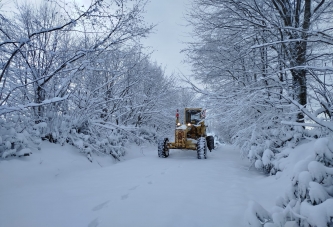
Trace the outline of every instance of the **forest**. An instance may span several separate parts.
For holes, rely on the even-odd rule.
[[[141,42],[154,30],[155,25],[146,23],[144,19],[146,0],[94,0],[87,6],[64,0],[49,0],[31,4],[27,1],[16,3],[17,10],[13,12],[4,11],[0,3],[0,160],[28,155],[39,149],[42,141],[63,145],[69,144],[77,148],[93,163],[93,154],[104,153],[117,160],[126,155],[125,148],[128,143],[142,144],[147,143],[155,144],[158,138],[169,133],[174,124],[175,110],[190,106],[206,108],[210,131],[219,137],[220,142],[236,146],[240,149],[242,157],[247,158],[250,166],[267,175],[276,175],[283,171],[281,161],[292,153],[291,149],[311,141],[318,144],[312,155],[296,168],[288,196],[276,202],[278,208],[271,215],[258,204],[252,204],[248,226],[285,226],[287,221],[294,221],[299,226],[333,226],[333,20],[333,0],[192,0],[185,17],[188,25],[192,27],[193,42],[187,43],[187,47],[181,51],[187,55],[184,61],[192,66],[191,75],[167,75],[162,65],[151,60],[151,54]],[[309,213],[324,214],[325,219],[304,219]]]

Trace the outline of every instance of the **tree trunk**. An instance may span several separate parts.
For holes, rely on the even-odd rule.
[[[45,100],[45,90],[40,86],[37,87],[37,92],[36,103],[40,104],[41,103]],[[36,123],[39,123],[43,117],[44,115],[44,107],[45,106],[41,105],[37,107],[36,119]]]
[[[311,0],[305,0],[304,13],[304,17],[301,36],[301,41],[296,43],[296,54],[297,52],[296,61],[296,66],[301,68],[294,70],[293,74],[293,79],[294,91],[296,95],[296,98],[299,103],[300,104],[305,107],[307,103],[307,80],[306,76],[307,72],[306,68],[306,59],[307,47],[308,31],[310,26],[311,12]],[[297,117],[297,122],[304,122],[304,115],[300,112]]]
[[[307,58],[306,60],[307,47],[308,31],[310,27],[311,11],[311,6],[312,0],[305,0],[304,6],[303,23],[300,28],[300,17],[301,1],[299,0],[296,2],[296,6],[293,14],[290,13],[291,9],[290,10],[291,5],[286,0],[280,1],[272,0],[274,5],[279,12],[280,15],[283,19],[285,27],[294,27],[297,29],[302,29],[300,33],[295,33],[291,30],[289,39],[300,39],[300,41],[295,42],[295,45],[288,45],[289,51],[285,51],[290,53],[294,53],[291,60],[291,64],[292,68],[291,70],[293,85],[294,99],[300,104],[305,107],[307,103],[307,80],[306,76],[307,72],[306,66]],[[304,123],[304,116],[302,113],[298,113],[297,118],[297,122]],[[294,25],[292,21],[296,22]]]

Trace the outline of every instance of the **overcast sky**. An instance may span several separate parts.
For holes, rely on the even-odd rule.
[[[184,27],[187,23],[184,17],[190,5],[191,0],[148,0],[148,3],[145,9],[146,13],[144,14],[147,24],[156,24],[154,31],[148,38],[143,41],[144,46],[151,47],[151,51],[154,51],[152,55],[152,60],[165,67],[167,75],[171,75],[173,73],[178,74],[180,71],[186,75],[190,74],[190,66],[181,62],[185,59],[185,55],[179,52],[187,46],[183,43],[191,40],[188,33],[192,30],[188,27]],[[78,2],[88,3],[92,0],[74,0]]]
[[[154,33],[152,34],[143,42],[145,46],[151,46],[154,51],[155,51],[152,56],[152,60],[156,60],[160,64],[166,67],[166,73],[169,74],[174,73],[178,74],[179,70],[183,73],[188,75],[190,72],[190,67],[181,62],[185,59],[185,56],[179,52],[187,46],[183,42],[190,40],[189,36],[190,28],[185,27],[186,22],[184,18],[186,11],[190,4],[191,0],[150,0],[146,8],[146,12],[145,17],[147,22],[150,23],[157,24]]]

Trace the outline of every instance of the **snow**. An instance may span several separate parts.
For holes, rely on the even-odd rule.
[[[32,152],[30,148],[25,148],[21,149],[19,152],[15,153],[19,156],[29,155],[33,153]]]
[[[305,198],[307,190],[307,188],[312,179],[311,178],[310,173],[307,171],[302,171],[298,176],[298,195],[299,193],[300,197]]]
[[[259,159],[258,158],[255,162],[255,166],[258,170],[259,169],[263,168],[263,162]]]
[[[84,155],[74,148],[67,145],[63,146],[42,142],[41,150],[35,151],[28,157],[0,161],[0,214],[1,226],[9,227],[42,226],[54,227],[81,226],[120,226],[137,227],[156,226],[160,227],[179,226],[248,226],[244,217],[248,204],[266,209],[272,206],[289,181],[288,177],[265,176],[253,168],[249,169],[248,161],[240,159],[240,151],[231,146],[222,145],[217,149],[207,153],[208,159],[198,160],[195,151],[171,150],[169,158],[157,158],[157,147],[149,145],[142,147],[133,146],[127,149],[126,155],[121,162],[116,162],[109,156],[94,156],[91,164]]]
[[[309,194],[311,202],[314,203],[319,204],[330,198],[330,197],[323,186],[316,182],[309,182],[310,189],[309,190]]]
[[[267,165],[271,163],[271,160],[273,156],[274,158],[274,154],[270,149],[266,149],[263,154],[262,159],[263,165]]]
[[[313,179],[314,179],[319,182],[324,180],[323,179],[325,178],[326,174],[325,168],[321,163],[314,161],[313,161],[309,163],[308,167],[309,171],[311,174]]]
[[[180,125],[182,126],[178,126],[177,129],[184,130],[188,129],[187,128],[187,126],[185,125]]]
[[[330,156],[333,152],[332,147],[333,140],[330,138],[321,138],[308,143],[302,144],[293,149],[287,149],[281,153],[280,159],[277,160],[276,164],[282,171],[278,177],[285,179],[289,176],[290,180],[287,184],[289,185],[283,198],[281,197],[275,202],[279,208],[274,207],[270,213],[273,218],[273,222],[271,226],[300,226],[304,227],[313,226],[331,226],[333,214],[332,190],[333,174],[333,168],[328,164],[332,162]],[[287,221],[290,221],[287,225]]]
[[[302,202],[300,209],[302,214],[306,217],[306,221],[303,221],[314,226],[327,226],[327,223],[331,221],[329,217],[333,217],[333,199],[329,199],[324,202],[316,206],[312,206],[308,203],[306,201]]]
[[[272,218],[268,212],[259,204],[253,201],[250,201],[247,209],[245,215],[246,221],[248,222],[249,226],[257,227],[261,227],[263,223],[266,223],[267,221],[272,219]]]

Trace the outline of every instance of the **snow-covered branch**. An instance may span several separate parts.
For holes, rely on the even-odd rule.
[[[0,106],[0,115],[3,115],[16,111],[24,112],[27,108],[36,107],[42,106],[54,103],[61,102],[65,100],[70,96],[68,95],[67,95],[63,97],[55,97],[44,101],[40,103],[33,103],[23,104],[25,105],[20,104],[14,107],[4,105]]]

